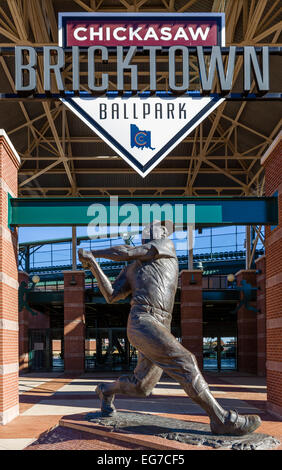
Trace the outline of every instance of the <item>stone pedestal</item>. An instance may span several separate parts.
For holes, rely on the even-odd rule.
[[[64,367],[65,373],[72,374],[80,374],[84,372],[85,368],[85,301],[84,297],[85,291],[85,275],[84,271],[65,271],[64,274]]]
[[[8,196],[17,197],[17,175],[20,164],[20,159],[11,142],[4,131],[0,129],[0,424],[5,424],[15,418],[19,413],[18,384],[18,279],[17,256],[17,231],[8,229]]]
[[[202,323],[203,319],[202,298],[202,270],[183,270],[180,275],[181,283],[181,321],[182,343],[185,348],[186,348],[196,356],[200,369],[203,369],[203,327]]]

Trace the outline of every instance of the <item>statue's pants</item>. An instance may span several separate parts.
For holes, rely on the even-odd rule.
[[[148,396],[160,379],[163,371],[169,376],[179,383],[191,398],[197,397],[199,393],[208,388],[208,385],[204,379],[198,367],[195,356],[181,345],[177,340],[170,332],[171,315],[161,310],[144,305],[133,305],[128,320],[127,332],[129,341],[138,351],[138,362],[133,374],[121,376],[115,384],[117,393],[139,396]]]

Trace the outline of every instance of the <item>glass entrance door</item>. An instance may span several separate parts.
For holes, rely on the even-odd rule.
[[[220,353],[220,358],[221,370],[236,370],[237,368],[237,338],[235,337],[221,337],[222,350]]]
[[[216,337],[203,337],[203,360],[204,370],[215,370],[219,371],[224,370],[237,370],[237,337],[228,337],[218,336]]]
[[[135,349],[130,344],[127,338],[126,328],[86,328],[85,353],[85,370],[110,370],[114,371],[121,370],[130,370],[135,368],[137,361],[137,354]]]
[[[64,369],[64,330],[61,328],[52,328],[51,331],[51,348],[52,366],[52,370],[55,371],[63,371]]]

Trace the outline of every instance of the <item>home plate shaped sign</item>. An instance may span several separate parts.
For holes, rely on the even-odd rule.
[[[119,155],[143,177],[144,177],[213,111],[221,104],[224,98],[210,95],[199,96],[199,93],[187,93],[189,85],[189,47],[205,47],[224,46],[224,15],[211,13],[193,14],[167,14],[151,13],[147,14],[133,13],[124,14],[100,13],[60,13],[59,18],[59,44],[63,47],[71,47],[73,51],[73,69],[79,62],[79,47],[88,51],[88,84],[94,95],[85,97],[82,93],[63,98],[63,102]],[[138,93],[138,66],[132,62],[136,53],[142,52],[149,58],[150,88],[149,92]],[[167,53],[170,92],[157,92],[156,70],[157,66],[156,54]],[[106,72],[109,55],[116,54],[117,92],[108,92],[109,77]],[[103,69],[97,84],[95,73],[95,58],[97,54],[102,55]],[[182,58],[182,68],[181,85],[176,79],[176,58],[179,54]],[[124,81],[124,73],[130,71],[131,91],[125,90]],[[74,90],[79,90],[79,78],[76,79]]]
[[[145,98],[141,97],[128,98],[116,97],[111,99],[106,97],[90,98],[83,98],[77,97],[62,101],[71,109],[98,135],[140,174],[144,177],[179,143],[207,116],[224,100],[207,97],[196,98],[186,97],[150,97]]]

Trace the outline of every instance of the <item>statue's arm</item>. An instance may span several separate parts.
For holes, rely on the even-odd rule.
[[[92,255],[96,258],[102,258],[109,259],[115,261],[134,261],[132,260],[148,261],[152,259],[156,256],[157,251],[154,246],[147,245],[143,245],[136,247],[125,245],[116,246],[112,247],[102,250],[96,250],[92,251]]]
[[[113,285],[106,275],[104,273],[96,260],[90,252],[84,252],[80,250],[79,257],[82,262],[84,268],[88,268],[96,279],[98,284],[98,286],[107,303],[113,303],[119,300],[127,297],[130,293],[130,289],[126,281],[126,277],[122,271],[118,277]]]

